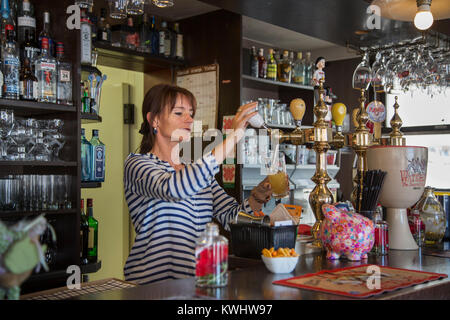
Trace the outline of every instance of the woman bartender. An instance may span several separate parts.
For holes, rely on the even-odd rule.
[[[256,103],[247,104],[239,108],[232,122],[233,132],[227,138],[199,161],[192,164],[181,164],[179,156],[179,142],[189,140],[196,108],[196,101],[192,93],[185,89],[169,85],[157,85],[147,92],[143,102],[142,114],[144,119],[140,132],[143,136],[139,153],[129,155],[125,162],[124,177],[125,196],[136,233],[135,241],[124,268],[125,280],[143,284],[170,279],[190,277],[195,275],[195,247],[196,241],[208,222],[214,217],[229,231],[228,225],[236,216],[239,211],[250,213],[261,210],[262,205],[270,200],[271,194],[270,184],[265,180],[252,190],[250,197],[240,204],[223,190],[214,177],[219,171],[219,166],[227,156],[227,150],[233,150],[234,146],[242,137],[248,121],[255,113]]]

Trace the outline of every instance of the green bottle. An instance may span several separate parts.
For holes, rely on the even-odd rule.
[[[94,263],[97,262],[98,258],[98,222],[93,216],[93,199],[89,198],[87,200],[87,209],[89,229],[88,250],[87,258],[90,263]]]
[[[88,216],[85,214],[84,209],[84,199],[81,199],[81,206],[80,227],[80,262],[83,266],[84,265],[88,263],[88,249],[89,231],[89,227]]]
[[[277,63],[274,57],[273,53],[273,49],[269,49],[268,61],[267,66],[267,79],[276,81],[277,79]]]

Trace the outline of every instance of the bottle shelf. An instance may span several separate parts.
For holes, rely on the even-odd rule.
[[[244,86],[246,86],[250,83],[252,82],[255,84],[261,84],[265,85],[278,86],[294,88],[313,91],[315,87],[311,86],[308,86],[291,83],[289,83],[278,81],[270,80],[259,78],[258,78],[243,74],[242,77],[244,80]]]
[[[97,123],[102,122],[102,117],[96,114],[86,113],[81,113],[81,120],[82,124]]]
[[[59,210],[52,210],[30,211],[0,211],[0,218],[10,218],[14,217],[14,218],[18,217],[18,218],[34,216],[38,216],[42,214],[45,214],[46,216],[53,215],[69,215],[78,213],[79,212],[75,209],[63,209]]]
[[[130,49],[119,47],[113,47],[112,45],[102,42],[94,42],[93,47],[97,49],[98,55],[98,64],[106,66],[141,72],[145,73],[164,69],[168,69],[172,67],[182,67],[186,65],[186,61],[171,58],[167,58],[163,56],[158,56]]]
[[[101,182],[81,182],[81,188],[99,188],[103,185],[102,184]]]
[[[81,270],[81,274],[85,274],[94,273],[100,270],[102,265],[101,261],[99,260],[96,262],[89,263],[85,265],[80,265]]]
[[[30,116],[46,114],[58,112],[76,112],[75,106],[71,105],[67,105],[48,103],[37,102],[33,101],[21,100],[12,100],[0,98],[0,108],[5,109],[10,109],[14,110],[16,116]]]
[[[81,71],[87,72],[90,73],[94,73],[94,74],[102,76],[102,72],[96,67],[87,65],[81,65]]]
[[[79,164],[78,163],[73,161],[0,161],[0,166],[17,166],[36,167],[75,167]]]
[[[302,170],[315,170],[316,168],[316,164],[306,164],[302,165],[286,164],[286,169],[289,170],[295,170],[293,169]],[[244,164],[243,167],[245,169],[260,169],[262,165],[258,164]],[[327,169],[338,169],[340,168],[336,165],[327,165]]]
[[[67,273],[67,269],[65,269],[61,266],[56,266],[54,270],[46,271],[42,269],[42,271],[38,273],[33,273],[27,281],[43,281],[51,279],[63,277],[63,278],[67,278],[68,274]],[[85,274],[94,273],[100,270],[101,266],[101,262],[100,260],[94,263],[89,263],[85,265],[79,265],[81,274]]]

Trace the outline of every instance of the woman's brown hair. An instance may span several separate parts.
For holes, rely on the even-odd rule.
[[[155,142],[156,135],[155,134],[154,129],[151,124],[156,116],[162,114],[168,107],[170,112],[175,106],[178,95],[182,95],[186,97],[192,106],[194,116],[196,109],[196,100],[193,94],[186,89],[177,86],[165,84],[160,84],[151,88],[146,94],[143,102],[142,109],[143,122],[139,131],[143,136],[140,146],[139,153],[143,154],[147,153],[152,149]],[[147,114],[151,112],[150,121],[147,120]]]

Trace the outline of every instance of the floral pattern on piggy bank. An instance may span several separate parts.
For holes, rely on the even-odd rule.
[[[333,205],[325,204],[321,207],[324,215],[324,219],[321,226],[319,235],[323,245],[327,249],[327,259],[338,259],[343,256],[352,261],[357,261],[367,258],[367,254],[372,248],[374,244],[374,226],[371,220],[357,213],[348,211],[346,207],[338,207]]]

